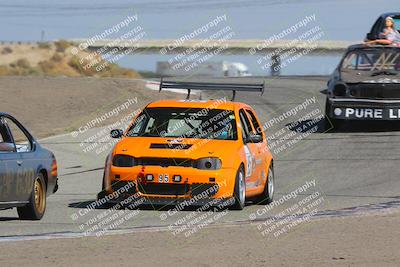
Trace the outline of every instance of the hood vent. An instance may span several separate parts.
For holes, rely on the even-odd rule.
[[[165,144],[152,143],[150,146],[151,149],[179,149],[184,150],[188,149],[192,146],[191,144],[187,144],[171,143]]]

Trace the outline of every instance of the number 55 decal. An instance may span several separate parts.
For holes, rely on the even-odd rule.
[[[169,175],[167,174],[159,174],[158,177],[158,182],[160,183],[164,183],[162,182],[167,183],[169,182]]]

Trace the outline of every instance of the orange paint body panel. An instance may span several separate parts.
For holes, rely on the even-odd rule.
[[[210,197],[220,199],[233,197],[236,177],[238,170],[242,166],[245,174],[246,188],[246,197],[256,196],[262,193],[267,181],[268,171],[273,159],[268,147],[265,134],[257,117],[254,110],[249,106],[243,103],[217,100],[204,101],[182,100],[164,100],[151,103],[144,110],[170,108],[189,112],[193,109],[227,111],[227,118],[231,119],[236,130],[234,134],[235,138],[223,140],[219,139],[158,136],[129,136],[129,127],[125,132],[108,157],[106,164],[103,185],[107,194],[111,194],[114,190],[111,185],[117,182],[132,182],[136,185],[135,190],[136,194],[146,197],[167,198],[178,198],[187,199],[192,198],[197,185],[208,186],[217,185],[218,190]],[[240,116],[246,116],[251,125],[251,129],[246,129],[262,136],[262,141],[255,143],[244,143],[244,127]],[[132,158],[132,164],[128,166],[115,166],[122,163],[115,163],[117,155],[125,160]],[[215,169],[199,166],[204,163],[200,159],[216,159],[213,162]],[[189,122],[183,125],[189,129],[194,125]],[[176,194],[171,194],[171,188],[176,188]],[[132,122],[131,126],[141,116],[140,114]],[[209,127],[216,127],[217,123],[223,125],[219,121]],[[152,180],[146,178],[153,176]],[[181,116],[178,111],[176,116]]]

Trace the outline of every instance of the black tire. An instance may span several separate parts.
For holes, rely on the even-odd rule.
[[[257,203],[261,205],[264,205],[269,204],[273,201],[275,184],[274,182],[275,180],[274,171],[272,163],[271,162],[270,168],[269,166],[267,180],[265,184],[263,193],[257,198]]]
[[[97,194],[97,201],[99,201],[106,198],[107,194],[105,186],[104,176],[103,178],[102,187],[102,191]],[[97,208],[104,209],[108,209],[114,206],[112,203],[106,201],[103,205],[102,205]]]
[[[328,130],[336,131],[341,128],[342,128],[345,122],[344,120],[340,120],[331,118],[327,117],[329,118],[325,118],[325,129]]]
[[[20,220],[40,220],[43,216],[45,212],[46,208],[46,186],[44,178],[42,174],[38,174],[34,181],[31,196],[28,204],[22,207],[18,207],[17,209]]]
[[[105,179],[105,175],[103,173],[102,185],[101,190],[97,195],[97,200],[99,200],[106,197]]]
[[[245,175],[243,166],[240,166],[239,170],[237,172],[235,180],[235,185],[233,194],[235,203],[230,207],[230,209],[235,210],[242,210],[245,206],[245,192],[246,188],[245,183]]]
[[[343,123],[341,120],[334,119],[329,117],[325,117],[325,128],[326,132],[328,130],[334,131],[337,130],[342,127]]]

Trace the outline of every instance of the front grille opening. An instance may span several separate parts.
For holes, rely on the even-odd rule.
[[[400,84],[393,84],[387,83],[389,84],[364,84],[354,85],[350,87],[350,90],[351,96],[360,98],[373,99],[391,99],[396,100],[400,99]]]
[[[127,194],[132,195],[136,193],[136,188],[135,184],[131,181],[114,181],[111,185],[111,187],[114,192],[118,192],[122,194]]]
[[[217,193],[219,189],[219,185],[216,183],[193,183],[191,187],[191,193],[192,197],[205,198],[209,198],[213,196]]]
[[[174,196],[187,195],[190,191],[190,185],[186,184],[175,184],[151,183],[147,183],[145,184],[139,184],[139,191],[144,194],[155,195],[176,195]]]
[[[153,158],[147,157],[145,158],[137,158],[136,161],[137,159],[136,165],[145,166],[156,166],[167,167],[172,166],[189,167],[193,167],[193,161],[192,159],[182,158]]]

